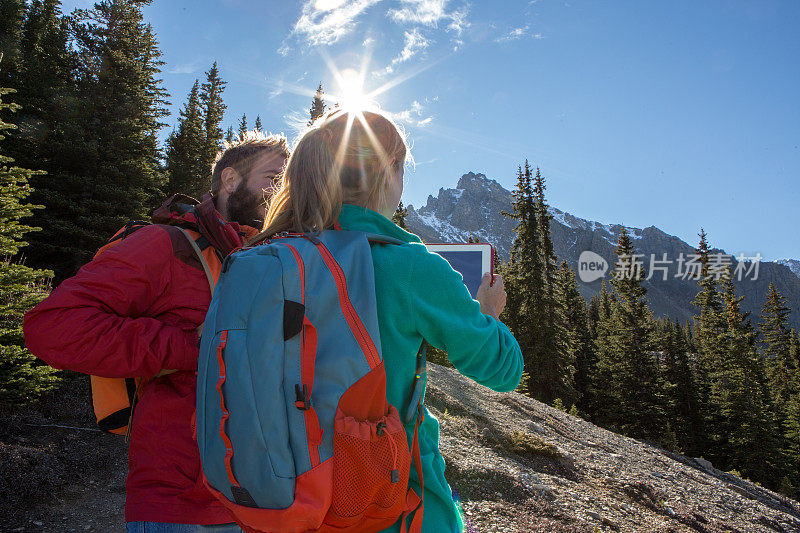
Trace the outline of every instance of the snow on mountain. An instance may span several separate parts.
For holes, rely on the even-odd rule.
[[[794,259],[781,259],[776,261],[776,263],[786,266],[796,275],[800,278],[800,260]]]
[[[458,229],[453,226],[449,222],[438,219],[435,214],[431,213],[427,214],[419,213],[420,220],[427,224],[442,236],[442,242],[455,242],[466,241],[469,237],[469,233]]]

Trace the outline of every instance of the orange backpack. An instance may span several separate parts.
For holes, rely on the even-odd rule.
[[[98,427],[105,432],[120,435],[127,435],[135,406],[141,394],[142,387],[153,378],[109,378],[90,375],[92,404]],[[204,236],[198,232],[178,227],[190,243],[201,262],[211,289],[212,295],[221,270],[221,260],[217,252]],[[131,221],[113,235],[111,239],[96,252],[93,259],[120,242],[137,230],[152,224],[145,221]]]

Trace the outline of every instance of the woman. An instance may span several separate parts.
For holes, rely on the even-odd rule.
[[[379,112],[337,111],[321,119],[302,137],[289,160],[280,190],[276,193],[267,214],[264,230],[255,240],[284,231],[305,232],[335,227],[391,236],[408,244],[372,246],[380,334],[387,379],[387,398],[402,414],[408,410],[414,378],[417,351],[423,339],[432,345],[447,351],[451,362],[461,373],[497,391],[512,391],[521,379],[523,363],[519,345],[506,327],[497,318],[505,306],[506,296],[500,276],[496,276],[492,285],[487,273],[477,294],[478,302],[472,299],[459,274],[440,256],[428,252],[417,236],[400,229],[391,220],[403,192],[403,173],[407,150],[405,140],[392,121]],[[424,483],[423,532],[462,531],[463,521],[444,476],[445,464],[438,450],[439,422],[426,410],[418,432]],[[420,493],[416,472],[412,467],[410,486]],[[410,446],[414,428],[412,421],[406,428]],[[399,522],[387,531],[399,531]]]

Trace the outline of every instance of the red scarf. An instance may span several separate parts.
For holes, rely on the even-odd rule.
[[[175,194],[166,200],[152,215],[152,222],[158,224],[182,226],[197,231],[207,238],[210,244],[224,256],[244,245],[246,239],[257,233],[256,229],[233,222],[226,222],[217,211],[211,194],[206,194],[199,202],[193,198],[182,194]]]

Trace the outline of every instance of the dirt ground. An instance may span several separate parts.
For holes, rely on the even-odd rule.
[[[96,429],[89,405],[88,377],[71,374],[67,376],[63,387],[39,404],[29,408],[0,409],[0,531],[25,532],[124,531],[125,478],[127,473],[127,447],[124,437],[105,434]]]

